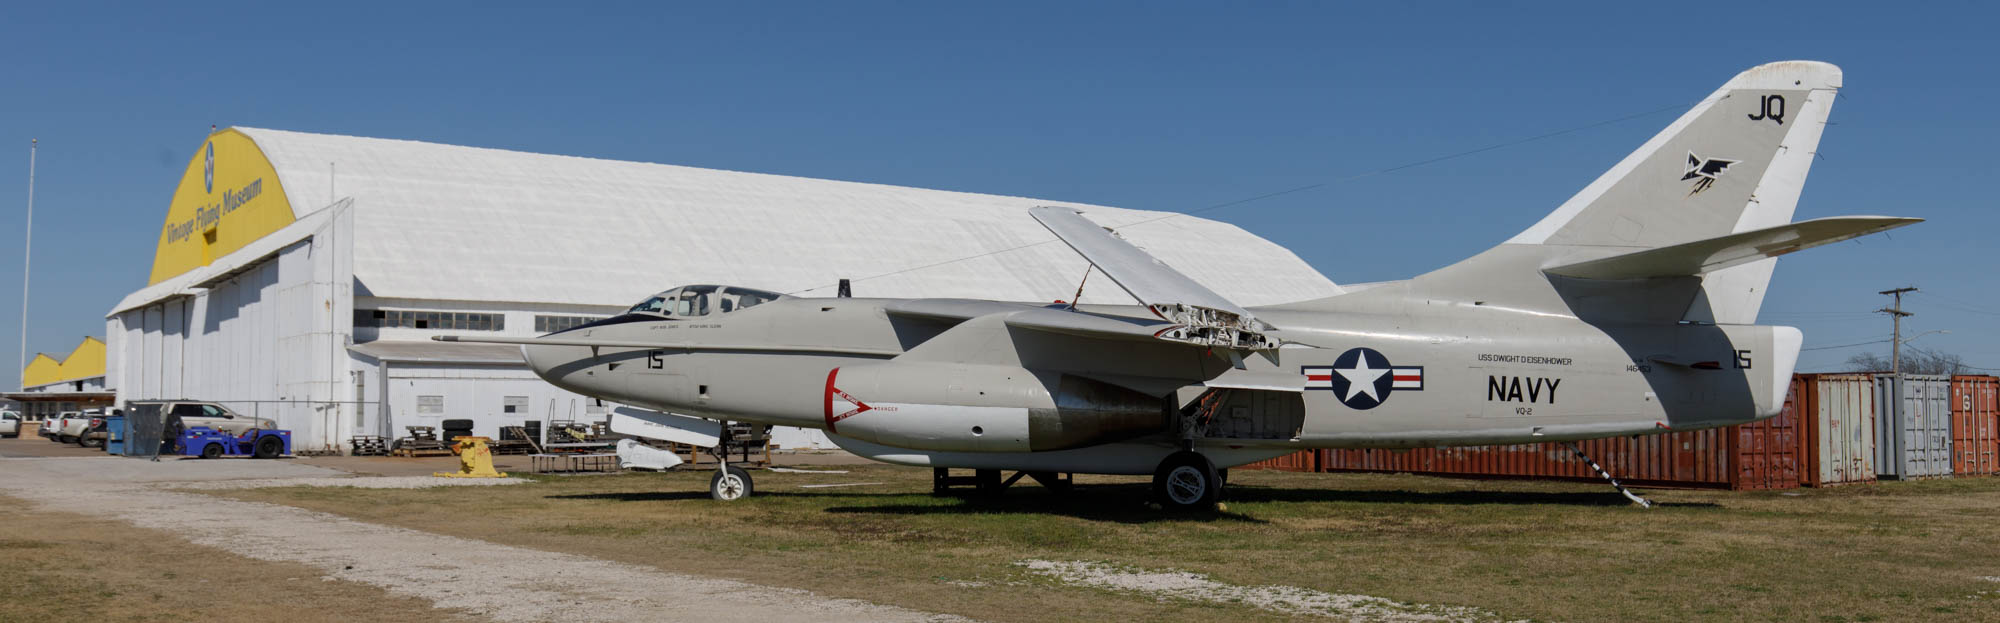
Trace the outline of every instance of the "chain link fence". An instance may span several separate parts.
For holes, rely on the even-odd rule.
[[[270,422],[269,428],[292,431],[293,453],[302,456],[344,454],[345,440],[357,434],[376,434],[383,427],[382,405],[375,402],[311,400],[236,400],[150,399],[129,401],[125,410],[127,416],[128,456],[155,458],[161,451],[162,444],[171,444],[174,440],[173,414],[161,411],[164,405],[177,402],[210,403],[222,405],[238,417],[253,418]]]

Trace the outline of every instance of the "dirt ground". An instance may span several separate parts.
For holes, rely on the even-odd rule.
[[[789,463],[804,470],[755,471],[757,495],[725,505],[706,498],[708,470],[580,476],[530,476],[527,484],[422,490],[402,486],[454,465],[454,458],[129,461],[28,437],[0,441],[0,455],[47,453],[76,458],[0,459],[0,494],[10,526],[87,523],[76,539],[28,528],[0,538],[0,574],[17,579],[26,597],[0,601],[0,620],[147,620],[166,610],[199,620],[228,620],[239,611],[202,601],[298,590],[314,609],[396,622],[400,606],[350,606],[348,599],[375,604],[462,607],[447,616],[542,620],[541,614],[583,612],[601,620],[625,620],[672,603],[793,603],[825,622],[847,616],[930,619],[941,613],[997,621],[1156,621],[1275,620],[1329,615],[1312,604],[1388,603],[1352,620],[1418,620],[1443,611],[1449,620],[1654,621],[2000,621],[2000,478],[1971,478],[1767,492],[1647,491],[1661,505],[1639,510],[1598,484],[1454,480],[1401,475],[1235,472],[1223,512],[1187,516],[1148,509],[1144,478],[1083,476],[1069,495],[1023,483],[999,498],[930,496],[930,470],[874,465]],[[276,488],[167,491],[191,480],[231,480]],[[67,481],[85,473],[109,489],[85,497]],[[603,591],[607,574],[621,578],[596,602],[576,597]],[[550,589],[554,576],[580,578],[583,583]],[[386,488],[342,487],[346,480],[364,480]],[[145,546],[116,550],[132,534]],[[129,565],[105,555],[131,551]]]
[[[657,619],[661,614],[716,623],[810,620],[822,623],[945,622],[959,619],[853,599],[845,599],[719,578],[710,573],[676,573],[574,553],[530,549],[350,519],[288,506],[228,500],[196,492],[271,486],[307,487],[329,492],[352,487],[393,488],[445,498],[452,489],[521,487],[519,479],[468,479],[425,476],[361,477],[296,461],[171,459],[158,461],[100,456],[94,457],[0,459],[0,493],[36,512],[74,514],[138,527],[133,533],[150,540],[163,533],[191,544],[258,561],[304,565],[313,576],[366,585],[441,608],[506,621],[618,622]],[[453,506],[463,523],[484,521],[488,514],[476,505]],[[175,566],[171,554],[140,552],[148,565]],[[88,570],[92,565],[66,557],[57,565]],[[59,604],[41,603],[47,615],[68,616]],[[284,599],[271,592],[252,593],[259,600]],[[228,561],[197,560],[195,564],[229,567]],[[572,481],[599,479],[577,475]]]
[[[212,494],[305,507],[363,520],[542,550],[570,553],[996,621],[1099,620],[1191,621],[1288,619],[1293,614],[1226,600],[1190,600],[1147,586],[1118,588],[1117,581],[1089,583],[1035,573],[1028,566],[1077,568],[1078,561],[1172,585],[1220,585],[1222,594],[1254,594],[1260,586],[1386,598],[1411,604],[1474,608],[1505,619],[1572,621],[2000,621],[2000,489],[2000,478],[1974,478],[1775,492],[1649,491],[1658,508],[1633,508],[1608,487],[1589,484],[1452,480],[1402,475],[1234,472],[1227,511],[1208,515],[1179,515],[1146,509],[1143,478],[1081,477],[1076,493],[1061,496],[1028,484],[992,500],[929,496],[929,470],[867,465],[836,474],[756,472],[757,496],[732,504],[715,504],[703,493],[706,473],[637,474],[602,477],[537,477],[533,484],[429,494],[388,490],[265,489]],[[483,520],[467,522],[455,508],[480,507]]]
[[[10,526],[0,541],[0,577],[7,578],[7,588],[0,600],[0,622],[102,621],[269,621],[347,623],[353,621],[414,622],[479,620],[456,611],[434,609],[428,599],[395,595],[365,584],[335,580],[304,564],[265,561],[234,555],[220,549],[196,545],[170,533],[133,527],[127,523],[67,513],[33,511],[23,499],[0,496],[0,525]]]

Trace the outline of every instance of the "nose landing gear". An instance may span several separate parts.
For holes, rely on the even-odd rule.
[[[709,485],[711,496],[715,501],[733,501],[750,495],[753,491],[753,482],[746,470],[725,464],[714,472]]]
[[[709,488],[712,499],[719,501],[734,501],[751,495],[754,491],[754,486],[751,476],[746,470],[729,464],[727,450],[730,444],[731,434],[728,422],[724,422],[720,429],[719,439],[713,451],[714,455],[717,459],[717,468],[710,481]]]

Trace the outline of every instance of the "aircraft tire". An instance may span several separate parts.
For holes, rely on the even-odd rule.
[[[751,495],[753,491],[753,481],[748,472],[732,465],[713,473],[710,484],[710,491],[712,499],[719,501],[734,501]]]
[[[1216,469],[1206,457],[1196,452],[1183,450],[1168,456],[1156,470],[1153,481],[1153,492],[1155,500],[1165,509],[1175,511],[1204,511],[1214,509],[1221,496],[1221,481]]]

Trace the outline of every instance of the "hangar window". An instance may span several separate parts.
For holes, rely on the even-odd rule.
[[[444,397],[441,395],[418,395],[416,403],[417,413],[421,415],[433,415],[445,413],[444,406]]]
[[[356,328],[400,328],[493,331],[504,331],[504,314],[402,310],[376,310],[356,309],[354,318]]]
[[[503,396],[503,413],[508,414],[527,414],[528,396]]]
[[[582,316],[535,315],[535,332],[540,333],[552,333],[571,329],[601,319],[602,317]]]

